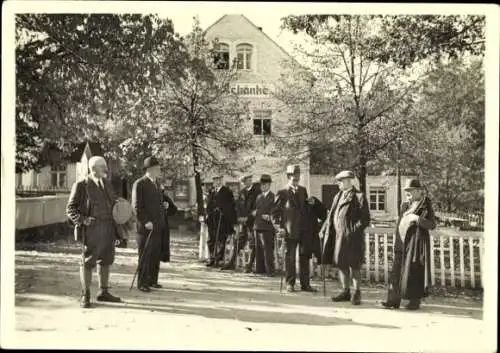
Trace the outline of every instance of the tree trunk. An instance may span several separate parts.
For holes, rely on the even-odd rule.
[[[366,197],[366,179],[367,173],[366,162],[366,158],[363,150],[361,150],[359,158],[359,172],[360,190]]]
[[[401,209],[400,211],[402,201],[401,188],[401,181],[400,164],[400,160],[401,144],[399,139],[398,137],[397,144],[397,163],[396,167],[397,183],[397,211],[398,219],[401,215]]]
[[[198,169],[199,165],[199,160],[198,155],[194,146],[193,147],[193,153],[192,151],[193,159],[193,168],[195,180],[196,199],[197,207],[197,220],[199,220],[199,217],[205,213],[205,210],[203,198],[203,194],[201,176]]]

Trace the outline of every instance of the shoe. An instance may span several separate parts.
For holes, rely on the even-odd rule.
[[[97,301],[106,302],[111,302],[116,303],[121,302],[121,298],[112,295],[106,290],[104,290],[100,292],[96,298]]]
[[[360,305],[361,303],[361,294],[360,290],[356,290],[354,294],[351,299],[351,304],[356,305]]]
[[[350,301],[351,297],[350,295],[350,291],[347,289],[348,290],[343,290],[340,294],[336,296],[331,298],[333,302],[339,302]]]
[[[286,286],[287,293],[288,292],[295,292],[294,286],[289,284]]]
[[[82,294],[80,302],[80,307],[83,308],[89,308],[91,307],[90,302],[90,293],[86,292],[87,293]]]
[[[233,270],[235,269],[235,265],[231,263],[228,263],[221,267],[221,270]]]
[[[163,288],[163,286],[157,283],[153,284],[152,284],[148,287],[157,288],[155,289]]]
[[[382,307],[388,309],[399,309],[400,305],[400,303],[398,302],[387,301],[385,302],[381,302]]]
[[[246,267],[245,269],[245,273],[252,273],[252,268],[250,267]]]
[[[275,277],[275,274],[273,273],[267,273],[266,276],[269,277]]]
[[[149,287],[150,286],[142,286],[138,287],[139,291],[146,292],[146,293],[151,291]]]
[[[408,310],[418,310],[420,307],[420,300],[410,300],[408,304],[405,308]]]
[[[215,261],[210,261],[205,265],[208,267],[213,267],[215,265]]]
[[[317,292],[317,289],[316,289],[309,285],[310,286],[307,286],[301,287],[301,291],[310,292]]]

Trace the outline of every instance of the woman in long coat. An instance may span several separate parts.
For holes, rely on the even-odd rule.
[[[162,192],[162,197],[163,205],[165,209],[165,217],[166,229],[162,236],[161,245],[161,262],[170,262],[170,230],[168,218],[176,214],[178,210],[177,206],[175,204],[172,200],[167,193],[166,189],[163,185],[161,188]]]
[[[401,205],[401,215],[396,228],[396,240],[394,246],[394,258],[387,299],[387,301],[381,303],[384,308],[399,308],[401,299],[410,300],[406,308],[410,310],[417,310],[420,306],[421,298],[427,297],[431,279],[430,264],[430,254],[431,248],[429,230],[435,229],[436,222],[430,199],[424,194],[419,180],[409,179],[404,189],[408,200]]]

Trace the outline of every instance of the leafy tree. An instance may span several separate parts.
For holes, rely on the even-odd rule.
[[[248,108],[247,103],[228,91],[229,84],[236,79],[238,74],[234,66],[227,70],[217,69],[219,57],[217,56],[218,42],[208,42],[197,18],[195,18],[192,31],[182,40],[188,54],[183,74],[178,84],[172,82],[167,72],[161,75],[161,79],[149,95],[141,97],[140,103],[135,107],[133,116],[138,117],[119,124],[125,129],[135,130],[136,134],[125,140],[121,146],[124,151],[134,151],[136,146],[146,143],[148,148],[154,151],[170,164],[179,168],[180,174],[184,174],[189,165],[190,173],[195,179],[198,215],[203,213],[202,175],[209,172],[220,172],[233,173],[237,170],[243,170],[253,163],[253,158],[245,160],[241,158],[238,151],[252,148],[251,136],[245,127]],[[168,65],[167,53],[159,53],[153,56],[162,65]]]
[[[173,81],[183,74],[183,47],[178,35],[174,33],[171,21],[160,19],[156,16],[135,14],[126,15],[104,14],[18,14],[16,18],[16,82],[17,166],[20,171],[36,166],[43,141],[56,142],[62,150],[68,152],[74,143],[86,140],[97,140],[103,138],[107,122],[122,118],[127,115],[139,97],[147,93],[146,89],[156,82],[159,72],[168,71]],[[165,60],[169,63],[162,67],[153,58],[153,54],[160,51],[169,53]],[[35,137],[31,141],[28,136]]]

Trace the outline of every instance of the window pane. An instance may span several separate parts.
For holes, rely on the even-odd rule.
[[[271,135],[271,119],[264,119],[263,122],[263,134],[266,135]]]
[[[251,68],[251,62],[252,54],[249,50],[249,52],[247,52],[246,57],[246,69],[250,70]]]
[[[370,203],[370,210],[376,210],[377,204],[375,203]]]
[[[379,195],[379,202],[383,202],[381,203],[385,202],[385,193],[382,193],[382,191]]]
[[[262,120],[260,119],[254,119],[254,135],[262,135]]]
[[[370,192],[370,202],[376,202],[376,195],[375,195]]]
[[[237,56],[237,69],[243,69],[244,67],[244,62],[243,53],[238,53]]]
[[[385,204],[383,202],[379,202],[378,205],[378,209],[381,210],[385,210]]]
[[[63,188],[66,187],[66,173],[59,173],[59,187]]]
[[[51,186],[53,187],[57,187],[57,172],[53,172],[52,174],[51,172]]]

